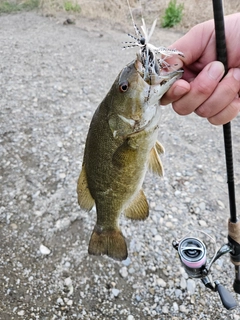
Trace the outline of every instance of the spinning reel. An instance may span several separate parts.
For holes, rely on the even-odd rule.
[[[221,299],[223,305],[226,309],[231,310],[237,307],[237,303],[229,291],[217,280],[212,282],[210,279],[210,270],[214,262],[220,258],[223,254],[229,253],[234,256],[234,246],[231,244],[225,244],[214,254],[212,258],[207,259],[207,248],[203,241],[197,238],[193,237],[185,237],[179,241],[175,240],[172,243],[173,247],[178,251],[178,255],[180,259],[182,265],[186,272],[190,278],[200,279],[205,286],[214,292],[218,292]],[[236,273],[236,278],[234,282],[234,290],[238,293],[240,293],[240,283],[239,274]]]

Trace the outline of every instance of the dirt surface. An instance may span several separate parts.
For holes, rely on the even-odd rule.
[[[201,229],[215,237],[218,247],[226,241],[227,231],[227,219],[229,215],[222,128],[212,126],[205,120],[193,115],[181,117],[174,113],[170,106],[162,108],[163,113],[159,137],[166,150],[163,160],[166,175],[162,180],[148,174],[143,184],[150,204],[150,217],[144,222],[133,222],[122,217],[121,225],[128,242],[129,258],[123,262],[116,262],[107,258],[89,256],[87,252],[88,241],[96,219],[96,212],[85,213],[77,205],[76,185],[81,166],[85,140],[89,124],[94,111],[109,89],[121,69],[135,57],[133,50],[121,51],[121,41],[128,41],[125,32],[132,32],[130,28],[125,31],[107,27],[102,21],[79,19],[75,25],[62,25],[65,18],[47,18],[35,13],[22,13],[15,15],[0,15],[0,205],[0,320],[21,319],[127,319],[240,319],[239,309],[227,312],[222,306],[217,294],[204,289],[200,282],[190,280],[182,268],[171,243],[176,236],[183,236],[187,229]],[[234,268],[226,255],[214,264],[212,275],[232,291]],[[233,123],[237,208],[239,204],[240,165],[239,134],[240,119],[236,118]],[[180,33],[157,29],[152,42],[157,45],[168,45],[181,36]]]

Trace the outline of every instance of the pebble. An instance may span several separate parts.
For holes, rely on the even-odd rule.
[[[173,302],[173,308],[174,312],[178,312],[179,311],[179,307],[177,303],[178,302]]]
[[[134,316],[133,315],[129,315],[127,318],[127,320],[135,320]]]
[[[113,287],[112,292],[114,296],[114,297],[118,297],[118,296],[120,292],[121,291],[115,288],[114,289]]]
[[[137,295],[136,294],[135,298],[137,302],[140,302],[142,300],[141,296]]]
[[[194,294],[196,286],[196,281],[192,279],[188,279],[187,282],[187,290],[190,295]]]
[[[42,244],[40,246],[40,251],[42,255],[49,255],[51,253],[50,249],[45,246]]]
[[[220,208],[224,209],[225,207],[224,203],[220,200],[217,200],[217,203]]]
[[[205,211],[206,207],[206,206],[205,202],[201,202],[199,205],[199,208],[202,210],[200,211]]]
[[[119,271],[120,274],[122,278],[126,278],[128,276],[128,272],[127,267],[123,266],[125,267],[122,267]]]
[[[128,266],[131,264],[131,261],[129,257],[126,257],[128,258],[124,260],[123,259],[122,264],[127,267]]]
[[[183,277],[181,277],[180,285],[182,290],[183,288],[183,290],[187,288],[187,283],[185,278]]]
[[[161,236],[157,234],[156,236],[155,234],[154,241],[162,241],[162,237]]]
[[[207,227],[207,225],[206,221],[202,220],[199,220],[198,222],[201,227]]]
[[[182,304],[182,306],[181,304],[179,308],[180,312],[184,313],[188,313],[188,310],[185,305]]]
[[[59,297],[56,302],[58,303],[56,304],[63,306],[64,304],[64,302],[62,298],[60,297]]]
[[[164,306],[162,307],[162,311],[164,314],[168,314],[169,312],[168,306]]]
[[[24,310],[20,310],[20,312],[19,310],[17,314],[20,316],[24,316],[25,312]]]
[[[157,285],[161,287],[165,288],[167,284],[166,283],[162,278],[158,278],[156,281]]]

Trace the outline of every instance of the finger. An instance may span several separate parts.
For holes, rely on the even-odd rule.
[[[211,124],[216,125],[222,125],[227,123],[233,119],[237,116],[240,110],[240,100],[239,98],[235,98],[227,107],[217,114],[212,117],[208,118],[208,120]]]
[[[163,97],[161,99],[161,105],[166,105],[173,102],[178,100],[179,99],[190,90],[190,84],[187,82],[181,79],[177,81],[176,81]]]
[[[213,94],[199,107],[195,110],[196,114],[202,117],[210,118],[222,111],[224,109],[234,100],[240,89],[240,68],[233,68],[235,69],[230,69],[228,73],[218,85]]]
[[[214,91],[222,77],[224,73],[224,67],[222,63],[217,61],[215,61],[208,64],[198,75],[190,84],[191,90],[180,99],[173,103],[173,108],[177,113],[181,115],[185,115],[189,114],[194,111],[207,100]]]
[[[181,59],[187,66],[198,60],[202,55],[208,45],[208,53],[209,51],[208,61],[212,61],[215,60],[216,53],[216,49],[214,28],[214,24],[213,20],[211,20],[206,22],[199,24],[195,26],[187,33],[170,46],[170,48],[175,49],[175,48],[183,53],[185,57]]]

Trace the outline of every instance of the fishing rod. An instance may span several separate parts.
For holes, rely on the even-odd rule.
[[[237,307],[236,301],[228,290],[216,280],[212,282],[209,277],[210,269],[214,262],[226,253],[230,253],[230,259],[235,267],[235,279],[233,284],[233,288],[236,293],[240,294],[240,222],[237,218],[235,196],[233,161],[231,130],[231,122],[223,125],[223,131],[225,154],[227,177],[229,201],[230,213],[230,217],[228,223],[228,243],[223,245],[215,254],[211,259],[209,263],[207,261],[207,249],[204,243],[200,239],[193,237],[186,237],[179,241],[173,240],[173,246],[178,252],[179,257],[184,268],[188,275],[192,278],[199,278],[205,286],[213,291],[218,292],[223,305],[226,309],[231,310]],[[225,37],[224,18],[222,0],[212,0],[215,29],[216,43],[217,60],[223,63],[225,70],[224,78],[228,71],[227,52],[226,41]]]

